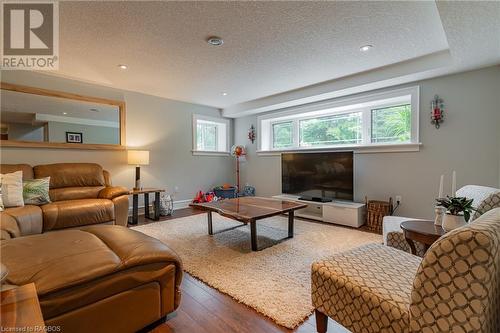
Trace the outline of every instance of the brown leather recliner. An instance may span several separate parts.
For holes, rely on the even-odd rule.
[[[158,240],[122,226],[97,225],[75,229],[67,229],[41,234],[4,240],[0,242],[3,263],[9,271],[6,281],[8,285],[20,285],[35,283],[45,324],[57,328],[63,333],[104,333],[110,332],[133,333],[152,323],[156,322],[175,310],[180,305],[180,285],[182,278],[182,264],[176,253]]]
[[[8,173],[22,170],[24,179],[50,177],[50,187],[49,192],[51,203],[40,206],[26,205],[22,207],[7,208],[1,214],[1,239],[5,239],[67,228],[71,228],[103,223],[127,226],[129,201],[128,200],[128,190],[123,187],[111,187],[110,174],[99,165],[91,163],[57,163],[59,164],[39,165],[33,168],[26,164],[1,164],[0,173]]]

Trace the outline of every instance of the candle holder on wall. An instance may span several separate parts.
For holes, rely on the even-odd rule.
[[[253,124],[252,124],[249,130],[248,131],[248,138],[251,142],[253,144],[256,138],[255,128]]]
[[[441,124],[444,120],[444,103],[442,99],[437,95],[435,95],[433,100],[431,102],[431,123],[435,125],[436,129],[440,129],[440,122]]]

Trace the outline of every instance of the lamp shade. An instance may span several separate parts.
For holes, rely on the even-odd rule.
[[[127,155],[128,153],[128,164],[135,165],[149,165],[149,151],[145,150],[128,150]]]

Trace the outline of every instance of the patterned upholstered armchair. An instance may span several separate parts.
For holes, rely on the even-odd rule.
[[[495,333],[500,332],[500,208],[496,208],[484,214],[473,223],[449,232],[431,246],[423,258],[418,257],[397,249],[379,244],[371,244],[338,254],[330,258],[312,264],[312,301],[316,311],[317,332],[324,333],[327,329],[327,319],[330,317],[354,333],[363,332],[397,332],[410,333],[425,332],[468,332]]]
[[[473,206],[478,210],[472,214],[470,222],[476,219],[487,211],[500,206],[500,189],[489,187],[474,185],[468,185],[461,188],[457,191],[457,196],[463,196],[473,200]],[[403,221],[418,220],[413,218],[394,216],[385,216],[383,222],[383,236],[384,244],[411,253],[409,246],[405,239],[400,226]],[[424,254],[424,248],[421,243],[416,243],[417,255],[422,257]]]

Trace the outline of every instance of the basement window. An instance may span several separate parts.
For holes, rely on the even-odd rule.
[[[369,94],[355,97],[318,102],[293,108],[286,111],[276,112],[258,117],[260,153],[279,153],[283,151],[322,150],[353,150],[361,152],[390,151],[415,151],[419,149],[418,125],[419,109],[419,86]]]
[[[198,155],[225,155],[229,154],[229,121],[228,119],[212,117],[201,115],[193,115],[193,154]]]

